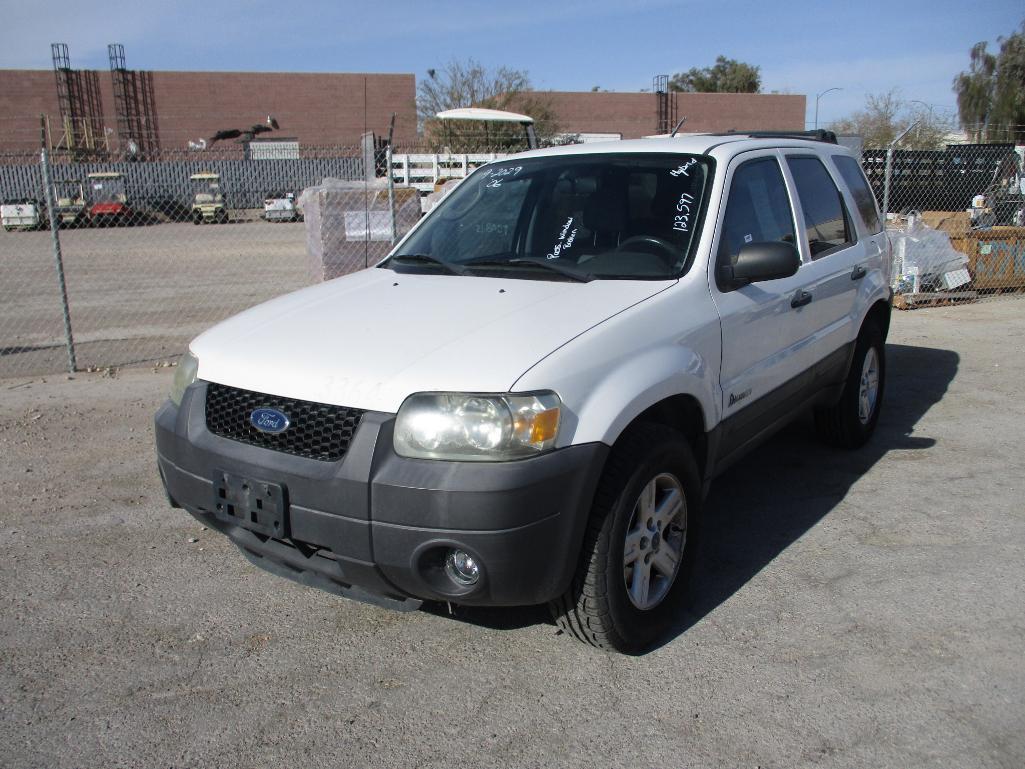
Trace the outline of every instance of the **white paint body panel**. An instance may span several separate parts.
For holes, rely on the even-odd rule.
[[[561,345],[607,319],[612,314],[652,296],[672,282],[610,281],[579,283],[433,275],[398,274],[390,270],[372,268],[278,298],[237,315],[198,337],[190,346],[200,360],[199,378],[265,393],[370,410],[395,412],[409,393],[439,390],[507,392],[526,369]]]
[[[889,296],[886,235],[867,238],[863,250],[853,253],[870,272],[850,288],[838,278],[849,266],[827,257],[814,262],[803,252],[804,265],[794,277],[720,295],[714,285],[714,254],[730,165],[739,154],[766,150],[781,156],[791,148],[821,155],[850,153],[841,147],[809,141],[692,135],[677,138],[593,143],[523,153],[533,157],[567,154],[678,152],[710,155],[717,164],[693,265],[681,279],[670,281],[597,280],[587,283],[399,273],[373,268],[273,300],[229,319],[197,338],[190,347],[199,359],[199,378],[232,386],[294,398],[394,413],[409,394],[426,391],[490,392],[555,390],[565,406],[558,446],[600,441],[612,444],[630,421],[651,405],[673,395],[691,395],[701,405],[706,429],[713,429],[724,417],[725,392],[749,379],[758,389],[743,404],[747,405],[855,337],[871,304]],[[809,311],[802,322],[789,303],[796,289],[833,282],[837,294],[819,315]],[[841,181],[848,208],[855,208]]]

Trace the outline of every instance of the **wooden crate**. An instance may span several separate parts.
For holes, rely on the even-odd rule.
[[[957,211],[953,212],[941,211],[921,211],[922,222],[928,227],[946,232],[951,237],[961,236],[971,230],[970,216],[967,211]]]
[[[999,226],[951,236],[951,245],[968,256],[968,268],[973,280],[972,288],[979,291],[998,289],[1025,289],[1025,227]]]
[[[910,310],[922,307],[933,307],[975,302],[979,296],[977,291],[969,290],[967,291],[937,292],[930,292],[899,294],[895,295],[893,307],[899,310]]]

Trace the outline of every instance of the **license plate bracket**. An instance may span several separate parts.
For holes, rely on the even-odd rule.
[[[213,480],[215,518],[224,522],[234,524],[258,534],[279,539],[286,538],[288,534],[288,513],[287,490],[283,485],[218,471]]]

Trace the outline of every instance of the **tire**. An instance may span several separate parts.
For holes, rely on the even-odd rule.
[[[833,406],[815,409],[815,425],[820,438],[829,445],[854,450],[864,445],[872,435],[876,427],[881,409],[885,386],[885,345],[881,331],[872,321],[866,321],[857,340],[851,364],[841,397]]]
[[[696,550],[701,498],[697,466],[687,440],[678,432],[658,424],[642,423],[628,429],[613,448],[599,482],[585,534],[580,559],[568,591],[548,604],[553,617],[562,631],[591,646],[628,653],[640,651],[654,643],[678,616],[689,585]],[[669,515],[658,521],[657,510],[675,491],[682,502],[676,517]],[[674,551],[677,555],[674,576],[668,577],[659,568]],[[638,517],[651,500],[656,513],[646,521]],[[631,589],[646,572],[650,578],[638,592]],[[635,557],[628,563],[628,539],[633,541]],[[642,494],[654,486],[654,497]]]
[[[198,211],[193,211],[192,216],[192,220],[194,225],[199,225],[203,223],[203,216],[201,212],[197,210]]]

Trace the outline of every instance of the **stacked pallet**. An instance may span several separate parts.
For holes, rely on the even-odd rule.
[[[305,220],[308,268],[313,281],[327,280],[372,266],[386,256],[393,244],[403,237],[421,216],[419,194],[415,189],[395,189],[391,198],[385,181],[368,183],[326,179],[321,185],[306,189],[300,198]]]

